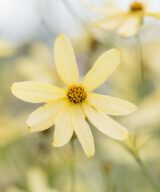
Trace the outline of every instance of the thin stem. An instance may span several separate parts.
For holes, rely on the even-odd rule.
[[[134,153],[134,157],[137,163],[138,163],[142,170],[145,176],[148,180],[152,186],[154,188],[155,192],[159,192],[159,189],[156,182],[153,180],[153,177],[143,163],[143,162],[140,158],[136,153]]]
[[[152,135],[142,143],[137,149],[137,151],[139,151],[147,144],[151,141],[152,141],[152,140],[155,136],[156,135]]]
[[[131,149],[127,146],[124,144],[120,143],[121,145],[122,146],[130,153],[137,163],[141,168],[142,171],[144,175],[151,185],[155,191],[156,192],[160,192],[160,189],[156,182],[153,178],[153,177],[144,164],[139,155],[138,152]]]
[[[69,12],[75,20],[79,22],[79,24],[81,24],[85,26],[87,26],[87,25],[83,19],[77,14],[68,1],[69,0],[63,0],[64,5],[65,5]]]
[[[142,46],[140,38],[138,34],[136,36],[138,50],[139,56],[140,70],[140,72],[142,83],[144,79],[144,64],[143,57]]]
[[[107,178],[108,178],[108,182],[106,187],[106,191],[109,192],[115,192],[115,186],[113,185],[112,178],[112,174],[110,173]]]
[[[46,1],[44,5],[42,2],[39,2],[38,7],[39,8],[40,20],[42,26],[47,33],[51,38],[56,35],[53,29],[52,28],[47,22],[45,16],[47,15],[43,15],[47,13],[48,15],[48,7],[46,7]],[[47,2],[52,3],[50,1]],[[51,5],[48,6],[51,7]]]
[[[75,152],[74,139],[72,139],[71,142],[72,157],[71,164],[71,168],[70,166],[71,172],[71,192],[75,192],[76,190],[76,171],[75,173],[76,169],[76,159]]]
[[[112,165],[111,165],[107,163],[107,164],[104,162],[105,163],[101,162],[102,175],[104,179],[104,191],[110,192],[114,192],[115,187],[112,180]]]

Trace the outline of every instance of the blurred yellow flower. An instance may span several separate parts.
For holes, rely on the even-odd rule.
[[[126,115],[136,110],[136,105],[120,99],[108,96],[92,93],[92,91],[105,82],[110,75],[116,68],[120,62],[120,54],[116,49],[112,49],[102,54],[97,60],[90,71],[86,75],[81,83],[79,83],[79,74],[76,62],[75,54],[70,41],[68,37],[64,35],[61,35],[56,38],[54,49],[54,54],[57,71],[61,79],[67,87],[66,89],[53,86],[49,84],[36,82],[26,82],[14,83],[11,89],[13,94],[17,97],[27,102],[36,103],[47,103],[33,112],[29,117],[27,121],[28,126],[32,132],[43,131],[55,124],[55,129],[53,142],[53,146],[58,147],[63,146],[69,142],[74,132],[75,132],[83,148],[85,153],[88,157],[93,156],[95,152],[94,141],[90,128],[85,118],[86,118],[101,132],[115,139],[122,140],[126,139],[128,135],[128,130],[107,115]]]
[[[121,121],[125,124],[125,125],[130,124],[130,128],[134,131],[139,131],[139,128],[141,128],[141,131],[145,130],[145,131],[149,130],[153,130],[157,127],[159,127],[160,121],[159,115],[160,113],[160,91],[159,89],[157,90],[145,97],[146,98],[142,100],[138,107],[138,111],[134,114],[129,117],[126,118]]]
[[[121,9],[109,6],[107,10],[107,6],[105,10],[108,14],[103,18],[96,22],[95,23],[96,26],[101,28],[105,30],[115,30],[122,36],[127,38],[131,37],[135,35],[139,32],[140,28],[143,23],[144,17],[149,16],[159,19],[160,19],[160,12],[152,12],[148,11],[146,2],[144,1],[134,0],[129,6],[127,10],[121,10]],[[104,12],[104,8],[102,8],[102,12]]]
[[[45,44],[39,43],[34,43],[29,50],[29,55],[21,57],[16,60],[16,68],[17,68],[20,75],[24,75],[22,76],[26,79],[28,79],[28,78],[34,81],[40,81],[52,83],[57,83],[58,76],[54,67],[52,66],[53,60],[51,55],[50,50]],[[34,72],[36,71],[37,73]]]
[[[27,186],[29,190],[29,192],[59,192],[55,189],[52,189],[48,184],[46,176],[41,169],[37,168],[33,167],[35,168],[30,169],[27,174],[27,185],[29,186]],[[9,192],[27,192],[23,190],[16,187],[11,187],[6,191]]]
[[[0,57],[3,57],[1,58],[6,57],[13,55],[16,51],[16,48],[14,47],[12,43],[7,40],[4,39],[0,39]]]
[[[26,136],[27,134],[27,132],[25,130],[21,129],[23,125],[22,121],[24,116],[20,116],[20,118],[15,117],[11,117],[7,114],[3,114],[3,116],[1,116],[0,121],[0,147],[2,147],[18,139]]]

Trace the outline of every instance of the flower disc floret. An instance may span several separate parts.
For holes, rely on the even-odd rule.
[[[87,94],[85,90],[82,86],[78,85],[72,85],[72,86],[68,88],[67,95],[68,100],[72,103],[77,104],[79,104],[83,102],[87,98]]]
[[[132,3],[130,7],[130,11],[132,12],[136,12],[143,11],[144,7],[142,3],[137,1],[136,1]]]

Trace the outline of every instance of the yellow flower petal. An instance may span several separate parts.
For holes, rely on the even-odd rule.
[[[60,112],[56,120],[55,125],[54,137],[53,142],[53,146],[58,147],[59,147],[63,146],[69,142],[73,134],[73,127],[72,120],[73,110],[72,112],[71,107],[67,107],[61,112]]]
[[[92,3],[90,3],[92,2],[88,0],[84,0],[86,1],[84,4],[87,8],[95,12],[96,13],[102,13],[106,15],[110,15],[116,13],[121,12],[121,11],[120,7],[116,4],[114,4],[116,3],[111,1],[107,2],[107,1],[102,3],[102,5],[98,6]]]
[[[100,56],[95,63],[91,69],[86,75],[84,78],[83,83],[89,91],[90,91],[96,88],[106,81],[106,80],[110,74],[114,71],[120,62],[120,55],[119,51],[115,49],[110,49],[112,50],[107,51]]]
[[[137,110],[137,107],[133,104],[127,101],[117,98],[109,96],[107,96],[99,94],[90,94],[88,100],[91,105],[92,106],[96,108],[97,110],[102,112],[103,113],[110,115],[126,115],[131,113]]]
[[[61,109],[63,109],[64,105],[65,104],[61,101],[57,101],[53,103],[45,104],[44,106],[40,107],[36,110],[32,112],[29,116],[27,120],[27,124],[31,132],[37,132],[45,130],[49,128],[53,125],[54,125],[55,121],[56,118]]]
[[[85,112],[87,117],[92,124],[101,132],[106,135],[110,136],[112,138],[119,140],[123,140],[127,138],[128,136],[128,132],[126,128],[125,128],[121,125],[115,121],[111,118],[102,113],[97,111],[91,107],[86,105],[83,105],[84,109]]]
[[[27,82],[14,83],[11,88],[12,93],[17,97],[22,100],[33,103],[43,103],[47,102],[52,101],[59,98],[65,97],[65,90],[54,86],[46,83],[41,83],[37,82],[25,81]]]
[[[155,19],[160,19],[160,12],[151,12],[147,13],[146,11],[145,16],[149,16],[157,18]]]
[[[27,170],[27,179],[28,187],[29,191],[34,192],[38,192],[42,191],[49,192],[49,188],[47,184],[48,184],[47,181],[47,179],[44,173],[40,168],[34,167],[32,168],[30,168],[28,172]]]
[[[126,19],[119,28],[118,31],[118,32],[121,36],[126,37],[126,38],[131,37],[137,34],[140,28],[141,24],[141,17],[135,16],[131,16],[127,18]]]
[[[102,29],[107,30],[112,30],[117,29],[124,20],[126,17],[128,13],[119,13],[109,16],[106,17],[96,22],[94,22],[95,26],[96,26]]]
[[[73,48],[72,49],[72,45],[68,37],[64,35],[59,35],[61,36],[58,36],[55,42],[54,49],[54,54],[55,62],[57,69],[59,75],[63,82],[68,85],[73,84],[78,82],[79,74],[78,75],[78,70],[76,62],[76,60]]]
[[[73,124],[75,132],[78,138],[85,153],[88,157],[90,157],[94,155],[95,151],[94,141],[92,133],[88,124],[85,120],[85,116],[83,111],[82,108],[77,106],[75,109],[73,117]]]

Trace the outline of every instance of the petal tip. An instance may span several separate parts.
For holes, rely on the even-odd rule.
[[[32,125],[27,125],[28,130],[30,133],[39,132],[35,130],[30,126]]]
[[[93,153],[89,153],[85,155],[89,158],[93,158],[93,157],[95,154],[95,152],[91,152]]]
[[[134,104],[132,104],[132,112],[134,112],[138,110],[138,107]]]
[[[59,147],[58,142],[57,144],[54,140],[52,143],[53,148],[54,147]]]
[[[68,37],[64,34],[62,33],[58,35],[57,39],[63,39]]]
[[[61,144],[63,143],[59,143],[54,140],[52,143],[52,146],[55,147],[61,147],[65,146],[65,143]]]
[[[113,48],[109,51],[115,52],[113,53],[118,57],[120,57],[120,50],[115,48]]]
[[[125,140],[129,137],[129,133],[127,129],[125,129],[123,133],[119,139],[117,140]]]
[[[12,93],[13,95],[14,93],[15,87],[15,83],[13,83],[10,88],[10,89]]]
[[[34,132],[33,131],[31,127],[29,126],[27,127],[30,133]]]
[[[136,112],[138,108],[135,104],[131,103],[129,103],[128,111],[127,111],[126,115]]]

